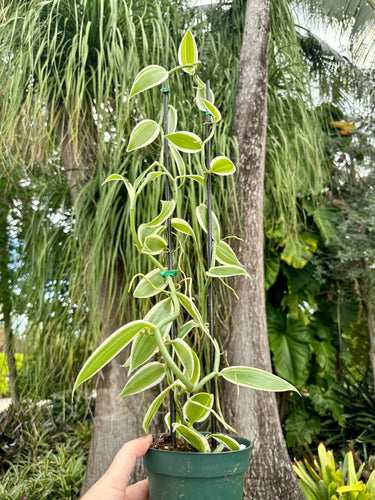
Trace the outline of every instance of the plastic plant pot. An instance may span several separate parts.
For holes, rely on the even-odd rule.
[[[246,447],[236,451],[228,451],[217,453],[206,453],[173,451],[150,448],[143,460],[148,473],[150,500],[176,500],[180,499],[197,500],[242,500],[245,474],[249,465],[250,453],[253,444],[248,439],[232,436],[241,444]]]

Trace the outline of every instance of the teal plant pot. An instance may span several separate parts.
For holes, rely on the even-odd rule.
[[[246,439],[233,436],[240,444],[247,446],[241,450],[216,453],[182,452],[156,449],[150,448],[144,458],[144,462],[148,475],[150,495],[150,500],[176,500],[180,499],[197,500],[242,500],[245,474],[249,464],[250,454],[252,443]]]

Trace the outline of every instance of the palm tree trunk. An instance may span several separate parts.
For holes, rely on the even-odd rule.
[[[239,244],[238,257],[250,272],[251,280],[237,279],[234,286],[241,300],[233,300],[231,333],[227,348],[229,364],[253,366],[272,371],[266,323],[263,248],[263,200],[267,110],[267,68],[269,0],[247,0],[245,27],[240,62],[239,83],[237,93],[236,110],[233,131],[239,141],[240,172],[237,184],[237,199],[241,200],[242,216],[240,232],[243,242]],[[281,428],[275,395],[271,393],[241,389],[237,392],[227,384],[224,388],[224,406],[227,410],[227,418],[241,435],[248,437],[254,442],[250,466],[245,485],[244,499],[272,500],[292,498],[298,500],[304,498],[291,465]]]

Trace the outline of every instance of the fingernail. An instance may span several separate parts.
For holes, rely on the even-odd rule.
[[[139,439],[145,440],[151,438],[152,438],[152,434],[148,434],[148,435],[143,436]]]

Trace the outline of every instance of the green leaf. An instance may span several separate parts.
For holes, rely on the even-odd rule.
[[[180,175],[176,177],[176,181],[178,179],[190,179],[195,181],[204,186],[204,177],[199,175],[195,175],[189,174],[187,175]]]
[[[218,441],[218,442],[223,444],[231,450],[233,451],[241,449],[240,448],[240,444],[233,438],[227,435],[223,434],[211,434],[207,436],[207,439],[213,438]]]
[[[249,277],[251,277],[249,275],[243,267],[237,266],[231,265],[233,266],[226,265],[222,265],[224,266],[218,266],[210,268],[206,273],[208,275],[206,276],[223,278],[228,277],[239,275],[243,275]]]
[[[135,339],[132,346],[130,361],[130,372],[151,358],[152,355],[158,351],[157,344],[153,335],[138,335]],[[155,325],[161,322],[166,317],[172,314],[173,310],[172,298],[167,298],[157,303],[146,315],[144,319]],[[162,329],[161,333],[164,338],[167,335],[171,327],[171,322]]]
[[[189,377],[189,379],[193,376],[194,372],[194,362],[193,351],[191,347],[183,340],[178,338],[171,341],[171,345],[172,345],[178,357],[181,362],[184,369],[185,374]]]
[[[225,368],[218,374],[226,380],[237,385],[260,390],[277,392],[286,391],[293,391],[298,392],[294,386],[288,382],[270,373],[260,369],[242,366],[235,366],[231,367]]]
[[[201,111],[206,111],[207,109],[204,103],[203,104],[203,99],[206,99],[206,85],[196,74],[196,79],[198,83],[198,86],[195,101],[198,107]],[[213,92],[211,88],[210,90],[209,97],[209,102],[213,104],[214,104],[215,100],[215,97]]]
[[[172,228],[178,231],[193,237],[194,241],[196,239],[195,234],[192,228],[188,222],[182,219],[177,218],[173,218],[172,220],[171,218],[171,224]]]
[[[103,185],[108,182],[113,181],[121,180],[124,183],[129,195],[131,207],[134,203],[135,197],[135,190],[133,186],[128,179],[118,174],[112,174],[104,181],[102,185]]]
[[[160,66],[156,65],[150,65],[141,70],[137,75],[132,86],[129,97],[130,98],[148,89],[158,85],[164,82],[168,78],[169,72],[164,68]]]
[[[221,240],[215,244],[216,255],[216,259],[222,264],[226,265],[243,266],[238,260],[232,248],[227,243]]]
[[[310,344],[312,340],[313,332],[309,326],[305,326],[301,321],[294,320],[289,318],[287,320],[284,315],[278,311],[267,306],[267,318],[270,346],[273,356],[273,361],[276,372],[281,376],[287,379],[298,387],[302,387],[306,383],[309,372],[309,365],[311,357],[311,351]]]
[[[219,156],[214,158],[211,162],[210,166],[210,170],[208,172],[213,174],[220,175],[224,176],[233,174],[236,170],[236,168],[233,163],[230,159],[224,156]]]
[[[141,252],[148,255],[157,255],[163,252],[167,247],[167,242],[165,239],[158,235],[150,235],[145,238],[143,248],[142,246]]]
[[[190,320],[181,327],[178,332],[178,338],[182,338],[182,339],[194,328],[198,326],[195,322],[194,320]]]
[[[198,61],[198,50],[193,36],[189,28],[181,41],[178,52],[178,59],[180,65],[195,65]],[[183,68],[183,72],[184,71],[192,75],[196,72],[194,67],[190,68]]]
[[[160,273],[160,269],[154,269],[142,278],[136,287],[133,293],[134,297],[139,298],[148,298],[157,295],[161,290],[166,289],[167,283],[164,277]]]
[[[167,134],[165,137],[179,150],[183,152],[190,153],[197,153],[201,151],[202,145],[202,141],[199,136],[193,133],[184,131],[178,131],[180,132],[175,132],[171,134]]]
[[[171,156],[177,168],[178,174],[179,174],[179,178],[183,178],[183,177],[186,173],[186,169],[184,161],[177,149],[170,144],[169,146],[169,150],[171,154]]]
[[[201,315],[199,311],[191,299],[185,295],[179,292],[177,292],[177,296],[185,310],[189,313],[202,330],[206,331],[207,333],[207,330],[203,322]]]
[[[117,330],[104,341],[91,355],[82,368],[75,382],[73,391],[81,384],[90,378],[100,370],[131,342],[135,336],[144,330],[153,330],[154,326],[152,323],[146,320],[138,320],[127,324]]]
[[[174,423],[173,426],[174,430],[179,432],[182,437],[187,441],[199,452],[210,453],[211,449],[208,440],[204,436],[194,429],[178,423]]]
[[[197,355],[194,350],[193,352],[192,350],[194,364],[193,367],[193,371],[192,373],[189,377],[191,382],[194,384],[198,383],[198,382],[200,378],[200,363]]]
[[[217,123],[222,119],[221,114],[214,104],[209,101],[205,98],[204,98],[200,100],[204,105],[207,111],[209,111],[211,116],[212,116],[211,123]],[[224,175],[228,175],[226,174],[221,174]]]
[[[212,408],[214,400],[214,395],[204,392],[193,395],[193,396],[187,400],[183,408],[183,414],[185,419],[188,420],[190,425],[192,425],[197,422],[202,422],[207,419],[210,414],[210,409]],[[202,404],[206,408],[201,407]]]
[[[128,146],[126,151],[130,152],[135,150],[146,146],[152,143],[158,136],[160,132],[160,127],[154,120],[147,119],[138,123],[134,128],[131,133]]]
[[[127,395],[139,393],[144,391],[160,383],[164,379],[165,375],[165,369],[164,365],[158,362],[152,362],[145,365],[138,370],[128,381],[123,390],[119,396],[119,398]]]
[[[165,398],[173,387],[174,387],[181,384],[177,381],[168,387],[157,396],[153,401],[147,411],[144,417],[143,424],[143,428],[147,434],[148,432],[149,426],[152,420],[163,402]]]
[[[196,208],[196,213],[197,219],[199,223],[203,230],[207,233],[207,214],[208,210],[206,205],[202,204]],[[212,212],[212,236],[215,241],[218,242],[220,241],[220,226],[217,218],[214,212]]]
[[[158,226],[164,223],[172,214],[175,208],[176,204],[174,200],[170,200],[172,201],[162,201],[162,209],[158,216],[151,221],[143,225],[148,226]]]
[[[168,105],[168,133],[173,133],[176,131],[178,118],[177,111],[178,110],[171,105]]]
[[[142,246],[143,246],[147,237],[153,235],[157,235],[161,233],[165,229],[164,226],[149,226],[146,224],[141,224],[139,227],[137,232],[138,238]]]

